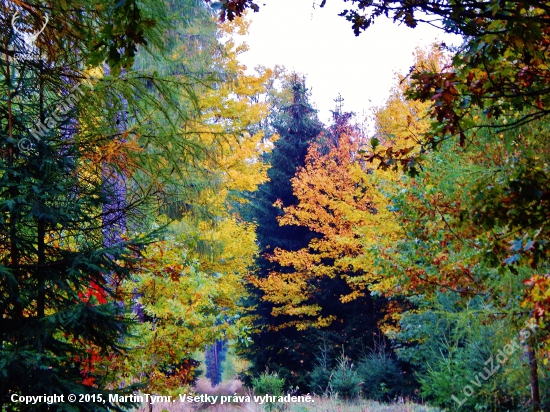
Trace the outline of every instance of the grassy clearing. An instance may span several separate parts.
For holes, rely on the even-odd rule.
[[[440,412],[440,410],[426,406],[411,403],[397,404],[382,404],[372,401],[362,400],[355,402],[348,402],[332,399],[321,398],[315,397],[315,403],[307,404],[290,404],[283,409],[286,412]],[[192,412],[196,411],[227,412],[264,412],[265,410],[262,406],[254,403],[214,405],[206,404],[186,404],[177,402],[173,403],[162,403],[153,405],[153,412]],[[148,408],[146,405],[138,410],[144,412],[148,412]]]
[[[365,400],[360,400],[349,402],[332,398],[315,397],[313,403],[287,404],[283,410],[287,412],[440,412],[440,409],[412,403],[386,404]],[[227,404],[211,404],[205,403],[201,404],[181,403],[179,399],[171,403],[161,403],[152,405],[152,412],[191,412],[200,411],[223,412],[265,412],[263,406],[253,402],[249,403]],[[252,398],[252,393],[237,380],[232,380],[212,388],[208,379],[200,378],[195,388],[196,394],[206,394],[215,396],[243,395],[248,395]],[[150,411],[148,405],[144,405],[137,411],[142,412]]]

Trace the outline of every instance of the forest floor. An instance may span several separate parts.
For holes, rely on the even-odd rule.
[[[331,398],[315,396],[312,403],[293,403],[285,404],[283,409],[271,409],[275,411],[296,412],[440,412],[440,409],[413,403],[384,404],[373,401],[361,399],[353,401],[347,401]],[[223,404],[197,403],[188,403],[177,400],[171,403],[157,403],[152,405],[152,412],[190,412],[199,411],[222,412],[266,412],[264,406],[254,402],[230,403]],[[237,380],[227,382],[212,388],[208,380],[201,378],[195,389],[197,394],[207,394],[212,396],[221,395],[230,396],[234,394],[251,396],[250,392]],[[143,405],[137,412],[149,412],[149,405]]]

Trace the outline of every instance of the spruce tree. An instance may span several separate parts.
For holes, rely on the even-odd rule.
[[[271,166],[268,171],[269,181],[262,185],[258,191],[254,193],[255,197],[253,204],[255,216],[258,223],[257,235],[263,255],[260,261],[263,273],[276,268],[274,263],[268,261],[265,256],[273,252],[276,247],[287,247],[293,249],[301,248],[309,238],[310,232],[301,228],[280,226],[276,218],[282,215],[282,211],[274,203],[279,201],[285,206],[297,203],[297,199],[293,192],[290,180],[294,177],[297,169],[305,164],[305,158],[309,145],[323,131],[323,126],[317,117],[316,111],[309,102],[310,94],[305,85],[305,80],[294,73],[286,86],[292,93],[292,100],[281,106],[272,121],[272,127],[279,136],[271,153],[267,154],[265,160]]]
[[[86,100],[71,85],[76,85],[74,77],[65,77],[69,82],[67,86],[59,88],[59,79],[50,75],[43,60],[37,56],[31,60],[6,58],[2,63],[2,76],[0,85],[8,103],[3,103],[2,136],[0,140],[0,234],[2,241],[0,253],[0,407],[4,410],[47,410],[68,408],[68,394],[93,394],[93,398],[71,405],[77,409],[92,410],[116,406],[109,402],[107,384],[94,369],[94,358],[121,351],[127,322],[121,307],[115,303],[122,298],[113,284],[129,275],[135,244],[125,240],[112,247],[104,247],[102,230],[106,227],[101,207],[112,195],[109,187],[85,172],[87,161],[74,141],[79,102],[76,106],[65,106],[67,97]],[[64,403],[49,406],[43,397],[35,405],[23,405],[12,402],[12,395],[64,395]],[[47,125],[38,139],[32,136],[28,129],[38,124]],[[60,123],[50,120],[63,109]],[[130,386],[119,393],[131,391]]]
[[[325,277],[317,279],[310,303],[321,307],[320,317],[336,319],[328,325],[321,328],[302,328],[291,326],[295,323],[304,325],[306,316],[272,315],[273,304],[262,299],[262,293],[256,289],[258,321],[261,331],[254,339],[249,355],[254,364],[252,372],[257,374],[267,369],[276,371],[293,387],[299,386],[300,390],[319,391],[318,387],[310,374],[319,363],[319,358],[325,358],[327,367],[336,367],[336,359],[343,355],[356,360],[360,358],[365,350],[374,346],[373,338],[381,335],[376,323],[384,313],[384,306],[373,300],[368,293],[363,297],[344,303],[340,298],[351,293],[350,287],[344,279],[338,276],[334,278]],[[265,184],[266,191],[258,194],[265,197],[253,203],[259,216],[257,221],[259,237],[264,254],[259,260],[260,269],[256,275],[265,278],[271,273],[294,273],[294,267],[282,266],[268,259],[269,255],[277,247],[286,251],[307,250],[311,240],[323,234],[313,232],[305,225],[278,225],[277,217],[283,215],[281,205],[285,207],[298,204],[290,181],[300,167],[304,166],[305,155],[313,139],[304,141],[287,139],[296,125],[306,123],[302,117],[298,123],[295,117],[290,117],[295,123],[285,123],[280,117],[273,123],[282,136],[275,146],[272,157],[271,181]],[[340,140],[341,134],[352,135],[359,139],[362,134],[358,126],[352,124],[353,114],[342,112],[342,98],[336,100],[339,105],[333,113],[333,124],[314,138],[322,151],[329,152]],[[271,205],[277,200],[278,207]],[[291,144],[296,142],[296,148]]]
[[[259,187],[258,191],[250,195],[251,218],[257,225],[257,235],[261,254],[257,262],[258,268],[256,276],[265,277],[272,271],[285,270],[277,264],[269,261],[268,256],[277,247],[294,250],[298,250],[308,244],[313,235],[307,228],[295,226],[279,226],[277,218],[282,215],[282,210],[273,204],[279,200],[285,206],[296,204],[297,200],[292,191],[291,180],[299,167],[303,166],[309,145],[324,129],[309,101],[310,94],[305,85],[305,80],[296,75],[292,75],[285,86],[291,93],[291,100],[284,102],[273,117],[271,125],[279,137],[272,151],[264,160],[272,166],[268,171],[269,181]],[[298,372],[311,363],[310,353],[304,355],[304,348],[312,344],[309,333],[291,328],[276,330],[285,320],[280,317],[273,317],[271,313],[272,305],[261,300],[261,291],[252,288],[253,302],[256,306],[255,313],[258,317],[256,323],[259,333],[255,334],[252,343],[245,349],[245,354],[252,362],[251,373],[258,375],[267,369],[276,371],[291,384],[306,385],[300,378]]]
[[[118,22],[138,30],[143,21],[135,2],[119,2],[115,5],[99,1],[84,3],[73,2],[69,11],[65,2],[27,2],[25,9],[8,2],[1,5],[0,88],[4,98],[0,104],[0,354],[0,410],[45,410],[70,409],[93,410],[120,409],[108,398],[108,393],[127,394],[135,390],[133,386],[110,390],[109,373],[100,369],[101,361],[124,351],[125,338],[129,324],[118,285],[129,277],[140,247],[152,239],[130,240],[119,231],[115,241],[105,241],[115,227],[124,228],[128,215],[135,221],[141,205],[149,203],[148,192],[136,191],[125,201],[117,187],[101,173],[108,169],[121,176],[129,176],[139,161],[128,156],[138,135],[155,142],[174,137],[168,130],[156,128],[150,114],[162,98],[162,115],[177,124],[185,114],[179,103],[190,87],[186,80],[165,82],[155,74],[120,72],[120,68],[129,68],[134,59],[136,43],[144,43],[146,31],[121,34],[96,30]],[[84,62],[101,64],[106,52],[112,53],[107,59],[111,75],[100,75],[101,80],[87,81]],[[43,397],[31,406],[12,402],[12,395],[39,396],[64,395],[63,403],[49,406]],[[45,23],[45,15],[51,18],[34,44],[23,32],[36,32]],[[69,403],[67,394],[91,394],[83,402]],[[139,3],[150,13],[161,12],[155,2]],[[118,198],[121,209],[104,208]],[[121,118],[133,125],[126,131]],[[164,25],[159,14],[158,26]]]

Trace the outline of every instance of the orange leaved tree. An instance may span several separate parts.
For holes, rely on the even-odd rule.
[[[317,235],[305,247],[295,251],[276,248],[270,258],[286,270],[271,273],[267,278],[252,280],[264,293],[263,299],[274,304],[272,312],[275,316],[283,315],[290,316],[283,326],[294,326],[299,329],[328,326],[335,320],[341,320],[335,307],[366,295],[366,283],[370,273],[364,264],[364,256],[369,245],[361,241],[362,234],[356,229],[372,226],[373,216],[384,215],[371,189],[366,164],[358,158],[357,153],[364,140],[361,130],[348,124],[349,116],[336,113],[336,124],[332,131],[310,146],[306,160],[306,165],[298,171],[292,182],[294,194],[299,200],[298,204],[287,207],[277,202],[285,213],[279,220],[280,225],[293,225],[307,227]]]

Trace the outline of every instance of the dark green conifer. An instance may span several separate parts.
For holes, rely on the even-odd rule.
[[[309,92],[305,85],[305,80],[294,74],[285,86],[291,91],[291,100],[283,103],[281,107],[276,108],[271,125],[279,137],[272,151],[264,160],[272,166],[268,171],[269,181],[260,186],[259,190],[250,195],[251,217],[257,224],[257,233],[261,254],[258,260],[258,271],[256,276],[267,277],[270,272],[286,270],[279,265],[268,260],[267,256],[279,247],[289,250],[297,250],[308,245],[313,235],[309,229],[296,226],[279,226],[277,218],[283,214],[281,209],[273,205],[279,199],[285,207],[298,202],[293,193],[291,181],[299,167],[304,166],[306,153],[310,143],[314,141],[323,129],[322,123],[318,120],[316,111],[309,102]],[[253,342],[246,350],[246,355],[252,362],[251,374],[258,375],[267,369],[275,370],[292,385],[298,384],[304,386],[303,376],[298,373],[312,362],[311,353],[304,354],[304,349],[313,344],[307,334],[292,328],[273,330],[286,321],[283,317],[273,317],[271,313],[272,305],[261,300],[261,291],[252,289],[258,317],[257,326],[262,331],[253,337]]]
[[[104,206],[117,196],[116,186],[102,176],[101,170],[111,169],[119,173],[125,165],[118,157],[98,157],[97,148],[113,141],[125,141],[118,121],[127,120],[134,125],[132,132],[152,140],[165,138],[167,131],[148,133],[153,126],[143,121],[162,95],[162,114],[176,123],[186,114],[176,102],[191,86],[168,93],[179,84],[153,74],[125,72],[90,81],[84,79],[84,62],[101,64],[105,50],[129,51],[123,56],[110,56],[111,69],[129,68],[134,59],[135,43],[144,44],[146,30],[129,40],[130,33],[115,35],[107,30],[97,35],[97,27],[112,27],[113,21],[131,19],[143,22],[135,2],[120,2],[102,7],[99,1],[84,3],[73,2],[69,11],[66,2],[26,2],[27,9],[10,2],[0,3],[0,93],[4,96],[0,105],[0,410],[94,410],[119,409],[109,400],[108,393],[129,394],[135,387],[112,388],[100,361],[123,350],[129,323],[117,284],[129,276],[140,246],[152,239],[129,240],[126,235],[115,242],[105,242],[105,234],[118,226],[123,227],[127,216],[133,218],[137,207],[145,203],[148,192],[133,192],[129,202],[120,202],[123,209],[105,212]],[[64,403],[50,406],[43,397],[31,406],[12,402],[12,395],[37,396],[64,395]],[[157,18],[161,29],[162,11],[151,2],[141,5]],[[50,20],[34,44],[23,33],[37,32],[46,19]],[[74,394],[83,402],[68,403],[67,394]],[[103,37],[105,47],[97,46],[98,37]],[[80,398],[79,393],[96,396]]]
[[[134,257],[136,243],[123,241],[112,247],[104,247],[102,231],[106,224],[101,207],[111,195],[111,189],[100,180],[81,172],[86,161],[74,140],[79,102],[60,115],[60,109],[72,92],[75,99],[87,99],[69,85],[76,85],[76,77],[66,76],[66,87],[59,87],[59,78],[49,78],[43,62],[38,59],[31,61],[7,59],[2,65],[2,94],[7,97],[7,104],[2,104],[2,134],[0,140],[0,300],[0,409],[5,410],[50,410],[67,409],[70,403],[48,406],[43,398],[35,405],[23,405],[12,402],[11,395],[41,396],[63,395],[66,403],[68,394],[93,394],[95,399],[73,404],[74,409],[88,410],[105,409],[109,404],[107,382],[101,382],[101,372],[94,369],[96,360],[122,350],[123,339],[127,325],[116,286],[116,281],[129,276],[128,270]],[[47,127],[37,138],[28,129],[41,123]],[[48,121],[57,114],[60,121]],[[122,393],[133,388],[117,391]]]

